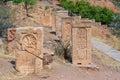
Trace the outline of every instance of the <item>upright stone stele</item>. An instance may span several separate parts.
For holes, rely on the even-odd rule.
[[[61,35],[62,23],[62,19],[63,17],[67,17],[68,15],[68,11],[62,10],[61,11],[57,11],[55,15],[55,28],[57,37],[61,38],[62,34]]]
[[[73,18],[69,17],[65,17],[63,18],[62,19],[62,32],[61,30],[62,34],[61,32],[62,36],[62,41],[63,43],[67,43],[70,42],[71,44],[71,39],[72,35],[71,37],[72,31],[72,22]]]
[[[79,23],[75,23],[73,24],[72,33],[72,62],[73,64],[78,66],[81,65],[82,66],[91,64],[91,21],[89,20],[83,20],[79,21]]]
[[[43,59],[42,61],[43,57],[43,28],[41,27],[20,27],[22,28],[17,28],[16,31],[16,47],[17,45],[16,50],[16,70],[17,70],[22,73],[28,74],[29,73],[40,73],[43,67]]]

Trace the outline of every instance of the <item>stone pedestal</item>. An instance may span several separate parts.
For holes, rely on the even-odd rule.
[[[40,73],[43,67],[43,28],[41,27],[22,27],[20,28],[16,28],[16,70],[17,70],[22,73],[28,74],[29,73]]]

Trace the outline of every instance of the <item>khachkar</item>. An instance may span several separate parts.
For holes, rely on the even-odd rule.
[[[16,70],[20,71],[19,72],[28,74],[29,73],[40,73],[43,67],[43,28],[41,27],[20,27],[22,28],[17,28],[16,31]]]
[[[55,28],[57,37],[61,38],[61,34],[62,36],[61,31],[62,27],[61,29],[62,25],[62,19],[63,17],[67,17],[68,15],[68,11],[62,10],[58,11],[55,13]]]
[[[67,43],[70,42],[71,44],[71,36],[72,32],[71,34],[72,30],[72,22],[73,18],[71,17],[65,17],[63,18],[62,19],[62,28],[61,32],[62,36],[62,41],[63,43]]]
[[[75,22],[73,23],[72,32],[72,63],[75,65],[87,65],[91,64],[91,22],[93,21],[87,20],[80,20],[78,24],[78,21],[77,23]]]

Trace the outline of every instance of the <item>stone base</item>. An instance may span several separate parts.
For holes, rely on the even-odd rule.
[[[95,64],[89,64],[87,65],[74,65],[72,66],[76,66],[80,68],[84,68],[88,69],[95,70],[99,71],[99,67]]]

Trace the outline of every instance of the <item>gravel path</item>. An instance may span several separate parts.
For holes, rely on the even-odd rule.
[[[92,42],[93,46],[102,52],[106,54],[110,57],[118,61],[120,61],[120,51],[117,50],[108,45],[107,45],[104,43],[94,40],[92,40]]]

